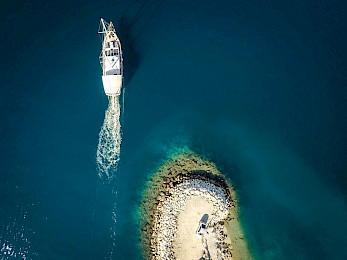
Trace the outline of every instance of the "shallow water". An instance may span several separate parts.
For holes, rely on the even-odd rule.
[[[173,148],[187,146],[213,160],[232,181],[240,196],[241,218],[255,256],[259,259],[347,259],[343,243],[346,232],[346,207],[345,116],[344,69],[346,60],[344,28],[346,5],[341,1],[290,1],[262,4],[258,2],[200,1],[198,5],[189,1],[146,1],[98,2],[86,1],[69,4],[35,2],[25,3],[8,2],[1,9],[3,19],[0,32],[2,36],[0,72],[1,83],[0,108],[2,112],[1,135],[1,170],[0,249],[5,244],[26,255],[27,259],[140,259],[136,212],[147,177]],[[108,101],[102,90],[101,71],[98,61],[100,46],[97,30],[100,17],[114,21],[123,45],[126,75],[125,109],[122,118],[122,145],[117,177],[108,185],[100,184],[95,160],[98,138]],[[6,260],[5,250],[1,250],[0,257]]]

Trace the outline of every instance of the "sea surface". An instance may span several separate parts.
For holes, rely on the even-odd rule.
[[[137,211],[147,178],[173,150],[187,147],[215,162],[219,168],[233,183],[238,192],[243,226],[255,259],[346,259],[347,210],[346,119],[346,1],[283,1],[184,1],[180,0],[144,1],[85,1],[3,1],[0,5],[0,92],[1,130],[0,155],[0,259],[141,259]],[[113,21],[123,46],[125,73],[125,92],[120,121],[122,134],[120,161],[114,179],[107,184],[99,179],[96,161],[98,138],[108,104],[102,85],[101,70],[98,59],[101,43],[97,33],[100,17]]]

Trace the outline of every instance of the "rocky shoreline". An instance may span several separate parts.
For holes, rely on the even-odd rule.
[[[161,166],[148,182],[148,186],[143,196],[143,200],[140,211],[141,245],[145,258],[152,259],[179,259],[176,254],[179,249],[179,242],[177,237],[178,217],[186,208],[187,201],[198,198],[207,202],[213,209],[211,212],[208,224],[209,229],[213,235],[213,244],[209,246],[216,248],[212,259],[236,259],[233,252],[238,248],[235,242],[232,246],[230,241],[241,241],[238,239],[229,239],[224,227],[224,225],[238,217],[237,206],[237,199],[236,194],[232,187],[223,177],[214,164],[202,159],[194,153],[190,151],[185,151],[175,155],[169,160]],[[210,253],[207,249],[207,244],[205,240],[206,249],[204,255],[207,259],[211,259]],[[243,250],[248,250],[248,246],[242,246]],[[239,255],[237,251],[235,255]],[[248,251],[246,255],[250,255]]]

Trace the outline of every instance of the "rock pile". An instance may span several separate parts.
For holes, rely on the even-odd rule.
[[[176,236],[177,224],[178,215],[185,207],[187,201],[195,196],[199,196],[203,197],[213,205],[214,209],[209,221],[209,226],[213,226],[227,218],[231,207],[233,207],[232,201],[229,200],[228,192],[220,186],[201,179],[187,179],[182,182],[172,187],[166,193],[160,192],[157,206],[153,214],[152,230],[151,234],[150,249],[152,259],[175,259],[173,248],[173,242]],[[222,238],[217,239],[222,241]]]

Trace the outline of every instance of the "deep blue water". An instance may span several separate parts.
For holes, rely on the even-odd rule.
[[[55,1],[13,1],[1,4],[0,43],[1,116],[0,199],[0,249],[5,244],[10,247],[0,252],[1,259],[10,259],[4,253],[17,252],[17,258],[38,259],[141,259],[136,211],[146,179],[172,149],[187,146],[214,161],[232,181],[240,196],[241,218],[253,253],[257,259],[347,259],[345,246],[347,210],[346,203],[346,47],[346,3],[342,1],[103,1],[96,2],[87,0],[70,3]],[[98,180],[95,161],[98,136],[108,101],[103,92],[98,57],[101,46],[97,32],[100,17],[113,21],[123,45],[125,65],[125,107],[122,123],[123,138],[121,160],[117,177],[110,185],[103,185]],[[111,218],[116,212],[116,224]]]

